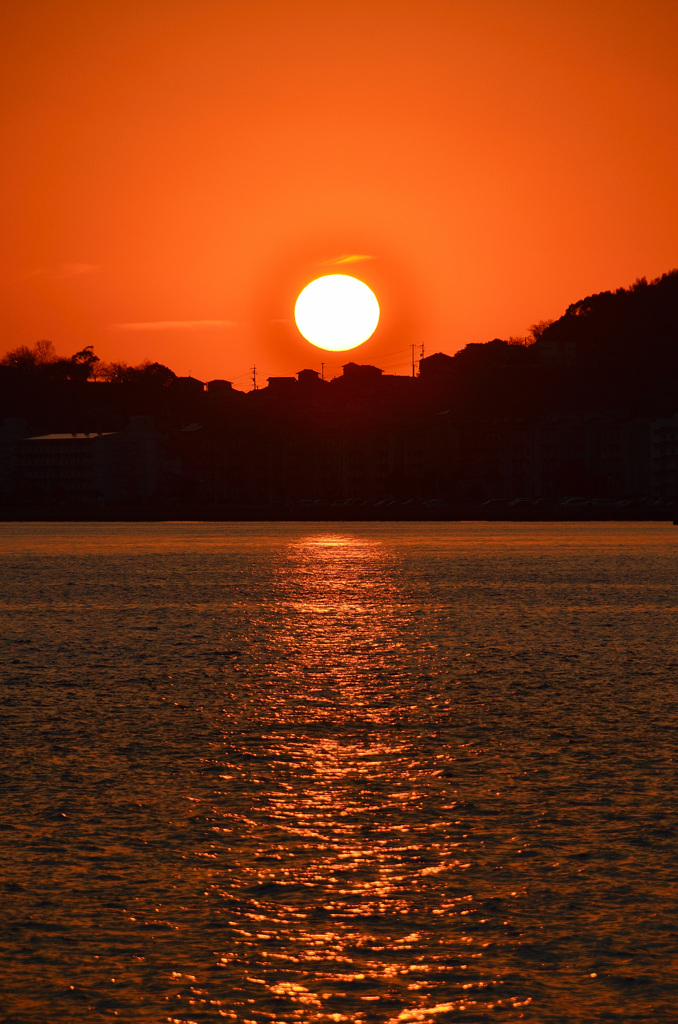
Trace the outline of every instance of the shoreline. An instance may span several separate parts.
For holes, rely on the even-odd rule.
[[[637,502],[614,506],[585,504],[538,507],[521,506],[511,508],[509,504],[499,503],[490,506],[474,503],[445,503],[432,508],[414,504],[394,502],[391,506],[378,507],[361,504],[315,504],[311,507],[282,502],[264,505],[230,505],[211,503],[154,503],[109,505],[96,507],[79,505],[40,506],[34,505],[13,506],[0,509],[0,522],[156,522],[179,521],[228,522],[444,522],[467,521],[509,522],[669,522],[678,525],[678,507]]]

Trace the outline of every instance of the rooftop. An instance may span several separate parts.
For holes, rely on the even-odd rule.
[[[109,431],[105,432],[84,432],[62,433],[53,433],[25,438],[24,440],[31,441],[83,440],[94,439],[101,436],[110,436],[115,431]]]

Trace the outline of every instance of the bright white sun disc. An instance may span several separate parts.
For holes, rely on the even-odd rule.
[[[295,320],[300,333],[313,345],[327,350],[338,351],[350,349],[363,343],[372,335],[377,326],[380,313],[378,302],[372,290],[363,282],[349,275],[335,274],[321,277],[309,283],[298,296],[295,306]]]

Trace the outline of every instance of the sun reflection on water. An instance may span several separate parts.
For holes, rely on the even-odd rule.
[[[233,987],[234,1007],[252,1007],[252,1019],[288,1022],[437,1020],[468,1005],[497,1003],[498,995],[486,999],[483,989],[496,989],[501,980],[480,969],[484,946],[467,928],[468,916],[477,910],[463,875],[469,867],[461,824],[449,797],[445,754],[430,757],[430,724],[423,720],[400,654],[407,641],[408,616],[389,570],[390,555],[378,541],[330,532],[293,542],[281,566],[277,591],[283,612],[273,644],[292,658],[275,669],[275,687],[224,767],[232,784],[223,791],[216,829],[227,821],[234,841],[210,885],[230,928],[230,945],[217,959]],[[232,790],[251,793],[248,811],[228,809]],[[506,1006],[518,999],[506,993]]]

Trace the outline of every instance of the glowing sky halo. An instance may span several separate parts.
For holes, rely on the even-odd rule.
[[[366,341],[374,332],[379,321],[380,309],[375,295],[365,283],[354,277],[343,274],[331,274],[313,280],[302,290],[297,299],[294,312],[295,321],[300,332],[305,339],[317,347],[331,351],[342,351],[356,347]]]

